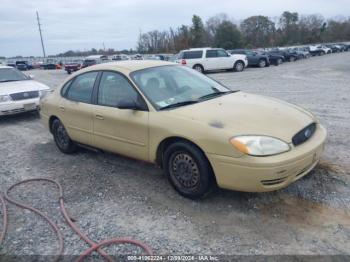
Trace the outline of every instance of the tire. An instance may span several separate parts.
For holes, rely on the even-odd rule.
[[[60,151],[66,154],[70,154],[76,152],[77,148],[76,144],[70,139],[66,130],[60,120],[57,119],[53,121],[52,126],[52,131],[56,145]]]
[[[267,65],[266,60],[262,59],[260,59],[259,62],[258,66],[261,68],[268,66]]]
[[[193,66],[193,69],[201,73],[204,73],[204,69],[202,65],[197,64]]]
[[[278,66],[282,64],[283,62],[282,58],[278,58],[276,62],[276,66]]]
[[[234,71],[237,72],[241,72],[243,71],[245,66],[243,62],[241,61],[237,61],[236,63],[235,61],[234,67]]]
[[[325,55],[325,52],[324,51],[320,52],[319,56],[320,55],[321,56]]]
[[[206,157],[202,151],[192,144],[185,142],[176,142],[167,147],[163,156],[163,165],[165,173],[170,183],[179,194],[187,198],[194,199],[202,198],[210,192],[215,183],[214,176],[210,165]]]
[[[294,62],[296,60],[294,56],[290,56],[289,58],[289,62]]]

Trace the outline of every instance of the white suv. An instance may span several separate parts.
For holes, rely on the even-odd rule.
[[[213,70],[233,70],[238,72],[243,71],[248,64],[248,61],[246,55],[236,54],[232,55],[227,52],[223,49],[217,48],[194,48],[192,49],[184,50],[180,52],[178,58],[176,62],[194,69],[202,73]]]

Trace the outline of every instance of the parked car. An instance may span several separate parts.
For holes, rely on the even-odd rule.
[[[57,69],[57,61],[56,61],[53,59],[48,59],[41,65],[44,70],[53,70]]]
[[[80,70],[82,66],[82,61],[78,60],[74,60],[76,61],[69,62],[64,65],[65,69],[65,70],[68,74],[72,74],[70,73]]]
[[[24,71],[29,70],[28,66],[28,62],[26,61],[16,61],[15,64],[17,69],[21,71]]]
[[[163,61],[122,61],[94,66],[82,70],[68,79],[51,95],[41,100],[41,119],[50,131],[59,150],[68,154],[76,150],[79,143],[156,164],[162,167],[171,184],[181,195],[191,198],[199,198],[205,196],[215,184],[222,188],[252,192],[260,192],[276,190],[285,187],[306,175],[316,166],[324,149],[327,132],[313,115],[300,107],[279,100],[232,90],[206,76],[186,67]]]
[[[317,45],[316,48],[324,51],[326,53],[324,54],[328,54],[332,53],[332,50],[324,45]]]
[[[233,70],[238,72],[243,71],[248,64],[247,56],[243,55],[231,55],[223,49],[217,48],[195,48],[191,49],[180,51],[177,62],[183,65],[194,69],[199,72],[204,73],[208,71],[219,70]]]
[[[231,54],[241,54],[246,55],[246,56],[248,60],[248,66],[256,66],[261,67],[259,68],[265,67],[270,65],[269,57],[267,55],[249,50],[241,49],[237,49],[233,50],[229,50],[227,51]]]
[[[326,51],[320,48],[318,48],[315,46],[309,46],[308,48],[311,55],[314,56],[321,56],[326,54]]]
[[[340,52],[348,51],[348,46],[344,44],[340,43],[339,44],[335,44],[336,47],[340,49]]]
[[[270,64],[272,64],[276,66],[277,66],[283,63],[284,61],[285,63],[285,58],[284,56],[280,54],[274,53],[263,51],[260,53],[266,55],[269,57]]]
[[[311,57],[311,55],[307,48],[303,47],[295,47],[291,49],[295,52],[296,52],[300,59],[301,58],[305,58],[303,59]]]
[[[102,63],[108,61],[108,57],[103,55],[93,55],[85,58],[83,62],[82,67],[83,68],[94,65]]]
[[[333,44],[329,44],[325,45],[325,46],[331,49],[332,53],[335,53],[342,52],[342,48],[340,46]]]
[[[143,56],[140,54],[135,54],[131,56],[131,59],[134,60],[143,60]]]
[[[16,63],[13,61],[7,61],[6,65],[10,67],[16,68]]]
[[[45,85],[33,80],[32,77],[28,77],[17,69],[12,67],[4,66],[0,66],[0,115],[9,115],[28,111],[39,110],[39,101],[40,97],[44,97],[46,95],[50,92],[50,88]]]
[[[285,59],[285,61],[293,62],[297,60],[298,59],[298,55],[297,54],[286,49],[287,50],[272,49],[274,50],[269,51],[270,54],[279,55],[283,56]]]
[[[118,55],[113,55],[112,58],[112,60],[116,61],[129,60],[130,60],[130,57],[128,55],[122,54],[116,54]]]

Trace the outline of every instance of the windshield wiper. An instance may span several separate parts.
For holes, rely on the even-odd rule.
[[[200,101],[194,100],[190,100],[188,101],[184,101],[168,105],[160,108],[159,110],[170,109],[170,108],[174,108],[187,105],[198,103]]]
[[[204,100],[209,99],[220,96],[227,94],[233,93],[235,91],[218,91],[220,92],[216,92],[205,95],[198,98],[198,100]]]

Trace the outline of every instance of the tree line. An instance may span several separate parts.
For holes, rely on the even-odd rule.
[[[222,13],[209,18],[204,23],[201,17],[197,15],[193,15],[191,25],[182,25],[177,28],[171,28],[162,31],[154,30],[144,33],[140,33],[137,44],[136,49],[124,50],[116,50],[112,48],[106,49],[93,49],[84,51],[69,51],[56,55],[66,57],[96,55],[110,55],[118,53],[132,54],[139,53],[175,53],[181,50],[196,47],[220,47],[225,49],[246,48],[259,48],[281,46],[309,44],[327,42],[350,41],[350,17],[346,18],[338,18],[326,19],[321,15],[301,15],[296,12],[285,11],[279,17],[273,18],[266,16],[258,15],[249,17],[238,23],[233,22],[226,14]]]
[[[191,25],[182,25],[175,29],[163,30],[164,31],[154,30],[144,33],[140,33],[137,45],[137,51],[141,53],[174,53],[184,49],[204,46],[219,47],[226,49],[243,48],[259,48],[279,46],[345,41],[350,40],[350,18],[326,19],[321,15],[300,15],[296,12],[285,11],[280,17],[273,19],[269,17],[260,15],[252,16],[245,19],[238,24],[234,23],[226,14],[219,14],[214,16],[203,22],[202,18],[197,15],[193,15]]]

